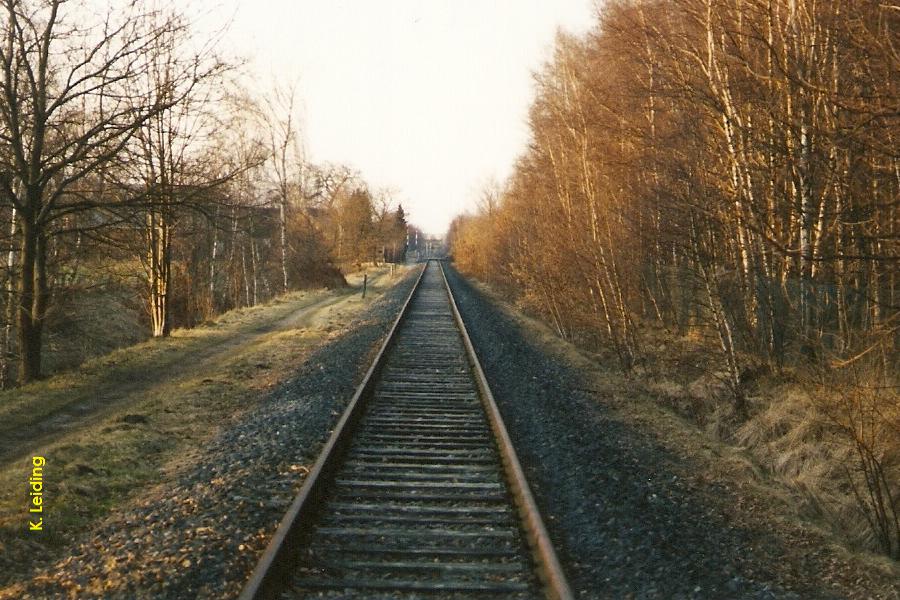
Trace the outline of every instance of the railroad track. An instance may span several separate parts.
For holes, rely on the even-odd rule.
[[[328,597],[390,598],[571,598],[571,594],[540,517],[438,260],[427,263],[382,347],[241,594],[240,599]]]

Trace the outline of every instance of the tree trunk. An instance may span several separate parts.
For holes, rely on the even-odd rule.
[[[218,237],[219,231],[219,206],[217,203],[213,225],[213,238],[211,251],[210,268],[209,297],[209,312],[208,317],[217,313],[216,290],[216,262],[217,258],[219,241]]]
[[[248,277],[248,273],[246,257],[246,241],[241,246],[241,269],[243,280],[243,284],[245,296],[245,306],[253,306],[251,299],[250,282]]]
[[[23,215],[22,226],[21,267],[17,324],[18,332],[19,363],[18,384],[23,385],[41,378],[41,357],[43,322],[46,299],[46,244],[37,225],[31,221],[31,215]]]
[[[171,259],[170,254],[170,226],[164,213],[153,209],[148,215],[148,233],[149,237],[148,256],[150,277],[149,304],[153,337],[167,337],[170,333],[170,321],[168,308],[169,300],[168,292],[169,288]]]
[[[805,113],[801,111],[800,146],[800,154],[797,172],[797,185],[800,198],[800,247],[801,267],[800,280],[801,330],[804,344],[809,344],[813,326],[813,291],[812,287],[813,261],[813,255],[812,236],[815,213],[812,201],[811,184],[808,177],[810,148],[809,134],[805,119]]]
[[[252,305],[255,306],[258,304],[258,282],[257,253],[255,240],[252,236],[250,239],[250,250],[252,281]]]
[[[288,287],[287,253],[286,228],[286,209],[285,211],[286,198],[282,197],[280,204],[279,218],[280,224],[281,263],[283,279],[282,291],[287,293]]]
[[[0,389],[5,389],[10,386],[9,377],[9,362],[12,350],[12,338],[13,332],[12,325],[16,315],[15,307],[16,303],[15,292],[16,288],[15,267],[15,242],[17,230],[17,212],[14,207],[11,212],[10,231],[10,238],[11,242],[6,261],[7,273],[6,290],[6,310],[3,342],[0,350]]]

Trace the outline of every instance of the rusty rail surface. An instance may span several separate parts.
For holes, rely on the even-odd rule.
[[[439,261],[427,262],[377,355],[240,595],[241,600],[314,597],[402,598],[438,595],[455,598],[548,598],[566,600],[572,596]]]

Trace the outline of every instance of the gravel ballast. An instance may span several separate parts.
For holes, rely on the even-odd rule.
[[[706,475],[689,454],[669,450],[654,433],[623,418],[591,389],[585,374],[554,353],[450,268],[447,275],[545,521],[577,598],[700,598],[771,599],[898,598],[880,593],[863,581],[856,590],[829,577],[846,566],[805,537],[774,532],[767,522],[733,518],[747,503],[728,483]],[[377,349],[418,274],[418,268],[305,359],[296,374],[225,429],[202,452],[186,457],[171,479],[142,498],[112,513],[103,525],[85,535],[64,560],[52,565],[6,598],[234,598],[238,594]]]
[[[159,485],[147,498],[109,516],[105,523],[73,549],[71,556],[33,578],[15,598],[230,598],[238,594],[328,435],[346,405],[414,283],[419,269],[415,269],[303,362],[297,373],[258,405],[217,436],[197,457],[189,457],[172,484]]]
[[[554,356],[538,347],[539,342],[452,269],[446,270],[449,281],[548,528],[577,598],[739,598],[743,599],[796,598],[896,597],[828,582],[826,571],[835,571],[831,555],[816,548],[793,547],[809,541],[775,533],[766,521],[745,525],[754,518],[731,518],[736,506],[744,504],[727,483],[708,479],[691,458],[675,454],[653,438],[657,436],[618,417],[590,388],[590,383],[561,356]]]

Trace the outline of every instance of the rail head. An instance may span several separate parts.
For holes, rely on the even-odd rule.
[[[517,508],[524,524],[527,540],[538,567],[538,573],[544,585],[547,596],[553,600],[572,600],[574,597],[531,492],[515,450],[460,312],[445,272],[443,261],[436,261],[440,265],[441,273],[447,291],[452,312],[461,334],[469,361],[475,376],[481,399],[497,441],[501,457]]]
[[[351,437],[353,427],[361,415],[388,350],[394,341],[396,332],[407,313],[412,300],[418,290],[425,271],[426,263],[420,270],[412,289],[403,304],[376,356],[321,451],[294,500],[276,530],[239,596],[238,600],[260,600],[274,597],[295,552],[298,542],[311,515],[316,509],[329,476],[340,461],[340,457]]]

